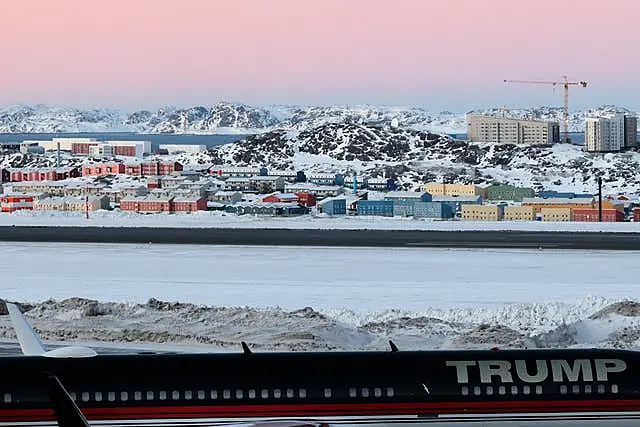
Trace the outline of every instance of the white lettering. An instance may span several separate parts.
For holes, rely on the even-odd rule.
[[[590,361],[586,359],[577,359],[573,361],[573,366],[572,368],[567,360],[551,360],[551,364],[553,379],[554,382],[564,382],[563,373],[564,373],[568,381],[573,382],[579,381],[581,372],[584,381],[593,381],[593,375]]]
[[[491,383],[491,376],[499,376],[501,382],[505,383],[509,383],[513,382],[512,376],[510,371],[511,367],[511,363],[507,361],[499,360],[489,360],[485,361],[478,361],[478,363],[480,374],[480,379],[482,383]]]
[[[627,367],[626,363],[622,360],[618,359],[595,359],[595,365],[597,381],[608,381],[608,373],[616,373],[623,372]]]
[[[524,360],[515,360],[516,371],[517,375],[522,381],[530,383],[536,383],[544,381],[548,375],[548,370],[547,366],[546,361],[542,360],[536,360],[536,375],[530,375],[527,370],[526,363]]]
[[[471,366],[475,366],[477,362],[473,361],[446,361],[446,366],[451,367],[455,367],[458,381],[458,383],[469,383],[468,369],[467,368]]]

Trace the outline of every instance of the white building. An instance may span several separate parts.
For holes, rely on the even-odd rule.
[[[60,144],[60,150],[65,151],[72,151],[72,144],[77,143],[93,143],[97,142],[95,138],[82,138],[52,138],[52,140],[46,141],[37,141],[39,146],[43,147],[47,151],[52,151],[58,149],[58,144]],[[34,141],[27,141],[30,142],[36,142]]]
[[[606,152],[619,151],[624,148],[635,147],[636,143],[637,125],[636,117],[628,116],[623,113],[618,113],[608,116],[587,118],[585,125],[585,150],[593,152]]]
[[[207,151],[206,145],[201,145],[179,144],[160,144],[158,148],[161,150],[167,150],[168,154],[183,153],[198,153]]]
[[[115,149],[113,146],[106,144],[100,144],[98,145],[93,145],[89,147],[89,156],[94,157],[115,157]]]

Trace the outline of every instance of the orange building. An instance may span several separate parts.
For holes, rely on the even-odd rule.
[[[34,200],[34,196],[30,195],[20,194],[11,194],[7,195],[0,196],[0,212],[7,212],[11,213],[20,210],[33,210]]]

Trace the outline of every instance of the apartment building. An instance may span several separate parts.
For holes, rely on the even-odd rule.
[[[462,205],[462,220],[487,221],[497,221],[502,220],[504,212],[504,206],[500,205]]]
[[[535,210],[533,206],[506,206],[504,209],[504,215],[503,219],[506,221],[530,221],[535,220],[536,214]]]
[[[549,222],[569,222],[573,220],[573,212],[572,208],[568,207],[551,207],[547,208],[542,208],[540,212],[542,221]]]
[[[434,196],[438,195],[451,196],[482,196],[483,199],[487,199],[487,189],[470,184],[459,184],[437,183],[428,183],[422,187],[422,190]]]
[[[467,131],[468,139],[473,142],[487,142],[497,144],[551,145],[560,142],[559,122],[555,122],[540,120],[506,118],[504,117],[496,117],[479,114],[467,114]]]
[[[585,150],[592,152],[613,152],[636,146],[637,126],[637,118],[623,113],[618,113],[608,116],[587,118],[585,122]]]

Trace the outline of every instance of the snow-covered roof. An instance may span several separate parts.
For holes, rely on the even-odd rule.
[[[384,194],[385,199],[386,198],[413,198],[418,199],[422,197],[422,196],[427,193],[423,192],[401,191],[390,191]]]
[[[577,204],[590,205],[594,199],[586,198],[569,198],[554,197],[550,198],[522,198],[522,204],[528,203],[531,204]]]
[[[335,197],[331,197],[325,198],[318,202],[317,204],[319,205],[323,205],[329,202],[344,200],[346,204],[346,198],[344,197],[337,196]]]
[[[478,201],[483,198],[479,195],[473,196],[460,196],[440,195],[432,195],[432,202],[474,202]]]

